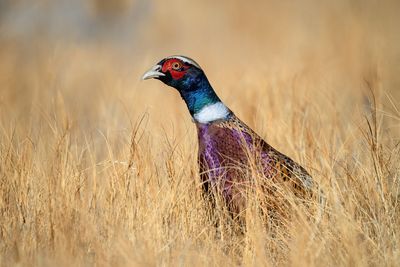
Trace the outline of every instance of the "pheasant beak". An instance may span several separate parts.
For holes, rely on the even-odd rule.
[[[166,75],[165,74],[161,72],[162,65],[155,65],[142,76],[142,80],[145,80],[153,78],[158,78]]]

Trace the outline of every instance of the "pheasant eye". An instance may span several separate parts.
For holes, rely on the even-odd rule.
[[[178,62],[174,62],[174,64],[173,62],[171,67],[173,68],[171,69],[178,70],[181,68],[181,64]]]

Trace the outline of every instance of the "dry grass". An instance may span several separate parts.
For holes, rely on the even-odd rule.
[[[42,29],[33,35],[14,35],[4,21],[0,31],[0,261],[2,266],[111,266],[149,266],[160,265],[221,266],[232,265],[249,266],[272,265],[317,266],[397,266],[400,261],[400,144],[400,80],[398,76],[400,53],[398,3],[366,1],[324,3],[310,0],[300,4],[258,1],[241,7],[221,0],[217,5],[213,1],[193,2],[165,1],[147,6],[136,23],[135,32],[121,40],[113,35],[102,35],[87,39],[50,33]],[[196,160],[196,132],[185,107],[176,93],[155,81],[140,83],[139,76],[161,57],[177,53],[192,56],[202,65],[221,97],[237,114],[275,147],[305,165],[324,189],[328,203],[325,215],[319,221],[309,218],[305,210],[293,203],[294,215],[284,228],[270,230],[257,211],[257,200],[249,203],[246,232],[242,236],[232,226],[220,206],[217,210],[218,230],[207,215],[207,203],[203,202]],[[104,8],[100,5],[89,13],[93,17]],[[112,9],[113,16],[125,9],[123,5]],[[139,8],[143,1],[133,1],[132,8]],[[40,5],[51,5],[45,1]]]

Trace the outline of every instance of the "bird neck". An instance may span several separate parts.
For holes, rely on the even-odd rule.
[[[194,79],[191,79],[190,83],[187,83],[185,87],[180,90],[179,91],[188,108],[189,111],[193,118],[197,122],[204,123],[208,123],[215,120],[227,118],[232,112],[225,106],[217,95],[203,72],[202,74]]]

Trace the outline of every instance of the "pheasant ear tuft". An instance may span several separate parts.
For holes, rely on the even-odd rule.
[[[178,59],[185,63],[192,65],[198,68],[199,69],[201,69],[200,65],[192,59],[188,57],[179,55],[172,55],[174,56],[170,56],[164,59],[167,59],[165,60],[172,59]]]

